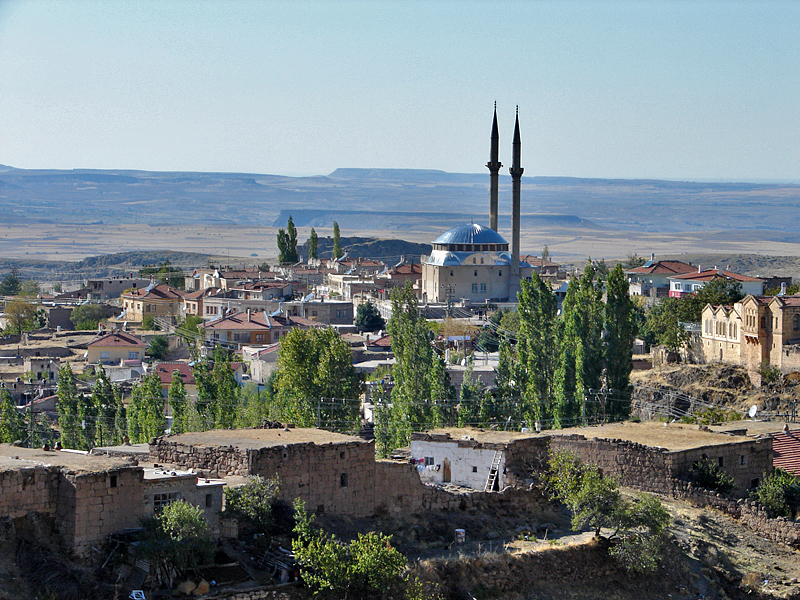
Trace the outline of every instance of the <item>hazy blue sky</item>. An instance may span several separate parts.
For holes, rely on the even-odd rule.
[[[23,168],[112,168],[221,171],[291,174],[326,174],[338,167],[430,168],[456,172],[486,172],[493,101],[498,103],[502,162],[510,164],[514,106],[519,103],[525,174],[630,178],[800,180],[800,2],[609,2],[385,1],[364,2],[50,1],[0,0],[0,163]]]

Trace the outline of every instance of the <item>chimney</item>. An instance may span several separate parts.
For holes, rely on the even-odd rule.
[[[246,318],[247,322],[250,322],[251,320],[251,309],[249,308],[247,308],[246,313]]]
[[[696,272],[701,273],[702,271],[701,264],[700,266],[698,263],[698,271]]]
[[[651,252],[651,256],[650,259],[651,263],[655,261],[655,257],[654,252]]]
[[[512,223],[511,272],[512,278],[519,278],[520,272],[519,260],[520,254],[520,202],[521,178],[524,170],[521,166],[521,141],[519,128],[518,111],[518,105],[517,107],[514,136],[512,146],[512,165],[509,170],[512,178]]]
[[[786,295],[787,289],[786,282],[782,282],[781,285],[779,296],[783,296]]]

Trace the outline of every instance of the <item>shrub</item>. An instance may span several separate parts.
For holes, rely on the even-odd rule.
[[[313,518],[307,515],[304,504],[300,499],[294,502],[296,526],[292,548],[302,569],[302,579],[313,593],[333,598],[348,598],[370,600],[377,598],[396,597],[397,591],[407,598],[420,597],[421,593],[419,582],[407,579],[403,574],[406,566],[406,558],[390,544],[391,536],[373,532],[358,534],[357,538],[347,545],[334,537],[311,529]]]
[[[158,573],[164,574],[170,587],[176,571],[195,568],[212,561],[214,548],[203,513],[201,509],[182,500],[178,500],[169,504],[156,516],[143,520],[142,524],[144,530],[141,542],[137,548],[137,553],[149,560]]]
[[[690,478],[693,483],[700,487],[707,489],[724,493],[730,492],[733,487],[734,483],[733,477],[725,471],[714,461],[707,459],[702,459],[693,463],[690,473]]]
[[[250,523],[261,533],[268,535],[272,524],[272,506],[277,496],[279,488],[279,482],[276,476],[269,480],[257,475],[249,477],[246,484],[236,487],[226,487],[224,491],[226,508],[225,512],[230,514],[240,520]]]
[[[603,528],[613,531],[608,538],[611,543],[609,553],[631,572],[641,572],[654,571],[660,562],[664,533],[669,522],[669,515],[657,499],[642,493],[632,502],[625,500],[619,491],[616,481],[612,478],[604,477],[596,466],[583,464],[570,452],[551,452],[547,482],[554,497],[565,503],[572,513],[572,528],[577,531],[590,526],[599,538]]]
[[[759,367],[758,371],[764,383],[775,383],[781,380],[781,372],[779,368],[771,364],[767,361],[763,361]]]
[[[752,499],[765,509],[771,517],[783,516],[791,518],[800,499],[800,484],[792,474],[778,467],[773,473],[763,479],[759,486],[751,494]]]
[[[159,327],[155,321],[153,315],[144,315],[142,322],[142,330],[154,331],[159,330]]]

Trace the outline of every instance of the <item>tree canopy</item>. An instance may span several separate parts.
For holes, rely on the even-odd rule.
[[[310,231],[309,242],[309,259],[314,258],[314,259],[318,258],[318,236],[313,226]]]
[[[279,251],[279,260],[280,264],[285,265],[294,264],[298,262],[297,241],[297,230],[293,222],[291,214],[288,219],[286,230],[280,228],[277,235],[277,243]]]
[[[336,260],[343,256],[343,251],[341,247],[340,230],[338,222],[334,221],[333,224],[333,256]]]
[[[386,322],[380,314],[378,310],[372,302],[362,303],[357,307],[355,323],[358,330],[372,332],[382,330],[386,327]]]

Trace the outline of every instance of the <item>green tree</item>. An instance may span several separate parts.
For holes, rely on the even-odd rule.
[[[637,253],[630,254],[630,252],[627,256],[626,260],[619,263],[624,270],[630,270],[638,267],[644,265],[647,261],[644,257],[640,257]]]
[[[688,339],[688,334],[681,324],[680,312],[681,300],[674,298],[663,298],[660,302],[651,308],[646,314],[642,332],[643,338],[649,345],[658,344],[662,345],[672,352],[676,352],[683,347]]]
[[[528,375],[521,390],[523,404],[520,417],[531,425],[536,421],[543,421],[550,418],[552,413],[551,401],[556,363],[558,357],[556,349],[556,322],[557,300],[549,285],[534,272],[530,281],[522,281],[518,299],[519,331],[517,351],[521,365]]]
[[[40,287],[37,281],[31,280],[24,280],[20,286],[19,295],[24,297],[35,298],[41,293]]]
[[[213,428],[215,419],[214,412],[214,404],[216,400],[216,390],[209,365],[206,360],[195,361],[192,369],[196,384],[197,393],[195,407],[200,421],[201,427],[204,430]]]
[[[80,437],[79,431],[80,423],[78,416],[79,408],[78,394],[74,374],[68,362],[59,368],[57,391],[58,401],[58,422],[60,430],[60,440],[64,448],[79,449]]]
[[[425,319],[420,316],[416,297],[411,282],[407,282],[403,287],[392,290],[392,316],[388,325],[396,361],[392,372],[395,383],[391,398],[390,423],[394,448],[408,444],[412,429],[442,426],[442,406],[448,398],[448,390],[443,359],[436,354],[431,343],[430,330]]]
[[[177,500],[164,507],[160,513],[142,521],[143,528],[142,539],[136,547],[136,556],[149,560],[154,571],[166,574],[168,587],[172,587],[174,574],[179,571],[194,569],[201,565],[210,563],[213,559],[214,547],[202,509],[183,500]]]
[[[166,421],[164,417],[164,399],[162,395],[160,377],[155,371],[151,371],[133,388],[131,406],[129,417],[129,432],[133,443],[147,443],[151,438],[161,436],[166,428]]]
[[[161,360],[168,354],[169,348],[169,344],[166,336],[160,335],[156,335],[150,342],[148,348],[148,354],[153,358],[157,360]]]
[[[314,258],[314,259],[318,258],[318,236],[314,228],[312,227],[310,232],[309,243],[309,259]]]
[[[328,328],[314,328],[306,330],[294,328],[282,339],[278,357],[278,371],[275,383],[276,394],[283,404],[283,417],[305,427],[316,426],[318,403],[327,398],[326,410],[320,415],[328,426],[350,431],[358,424],[359,406],[354,400],[359,399],[364,379],[354,368],[349,347],[335,330]],[[350,400],[350,402],[330,402],[331,399]]]
[[[766,476],[756,489],[751,493],[751,497],[761,506],[766,509],[770,517],[781,517],[793,518],[795,510],[800,500],[800,485],[794,475],[781,468],[776,468],[770,475]]]
[[[92,410],[95,416],[94,439],[95,444],[100,446],[117,444],[122,441],[125,431],[120,432],[116,431],[117,423],[117,411],[122,407],[118,392],[110,381],[102,365],[99,365],[96,370],[96,376],[90,399]]]
[[[215,427],[228,429],[233,427],[240,404],[239,387],[229,360],[215,361],[212,377],[215,397],[213,405],[214,423]]]
[[[273,504],[276,500],[279,489],[279,482],[277,476],[269,479],[257,475],[248,477],[246,484],[234,487],[229,486],[224,489],[225,501],[225,514],[229,513],[237,519],[251,524],[258,532],[268,536],[273,522],[272,511]]]
[[[599,538],[604,529],[611,532],[607,537],[610,541],[609,553],[627,569],[634,572],[653,572],[661,560],[664,533],[670,521],[669,515],[657,499],[645,494],[640,494],[632,501],[625,500],[619,491],[616,481],[609,477],[604,477],[596,466],[583,464],[570,452],[555,452],[550,454],[548,482],[554,497],[562,501],[572,512],[572,527],[575,531],[590,527]]]
[[[625,276],[622,266],[618,263],[610,273],[606,288],[607,299],[605,309],[605,346],[607,387],[613,390],[607,399],[608,403],[605,409],[606,416],[611,420],[621,420],[629,417],[631,396],[630,373],[632,369],[632,359],[633,343],[637,333],[635,305],[629,294],[629,284]]]
[[[14,296],[20,293],[22,282],[19,271],[15,266],[4,278],[0,284],[0,295],[7,296]]]
[[[340,229],[338,224],[335,220],[333,223],[333,258],[338,259],[343,256],[343,251],[341,247],[340,233]]]
[[[474,375],[473,369],[474,365],[474,358],[470,356],[467,361],[461,386],[459,390],[458,421],[458,426],[461,427],[471,426],[475,427],[487,425],[481,419],[481,411],[482,387],[480,379]]]
[[[412,586],[403,576],[407,561],[401,553],[391,546],[391,536],[373,532],[358,534],[356,539],[346,545],[334,537],[311,529],[311,519],[306,515],[304,503],[297,499],[294,504],[296,525],[292,548],[300,565],[303,580],[313,593],[332,598],[351,598],[355,600],[371,600],[377,598],[397,597],[404,594],[407,598]]]
[[[36,312],[36,307],[32,304],[26,301],[20,300],[7,301],[5,313],[9,331],[14,334],[20,334],[25,331],[33,330],[37,325]]]
[[[77,418],[79,426],[78,435],[77,449],[84,450],[91,450],[96,444],[98,411],[91,395],[79,394],[77,398],[78,402],[78,407]]]
[[[13,400],[7,389],[3,388],[0,391],[0,443],[9,443],[26,439],[26,424],[23,416],[14,404]]]
[[[294,264],[298,262],[297,244],[297,232],[291,214],[288,219],[286,230],[279,228],[277,241],[279,252],[279,262],[284,265],[290,264]]]
[[[106,317],[101,306],[94,304],[85,304],[74,307],[70,316],[70,320],[77,330],[96,330],[99,323]]]
[[[371,301],[358,305],[356,315],[355,324],[358,330],[372,332],[382,330],[386,327],[386,322],[380,314],[378,310]]]
[[[168,391],[168,399],[172,412],[172,416],[171,433],[178,434],[189,431],[187,397],[186,391],[180,371],[174,370],[172,374],[172,379]]]

